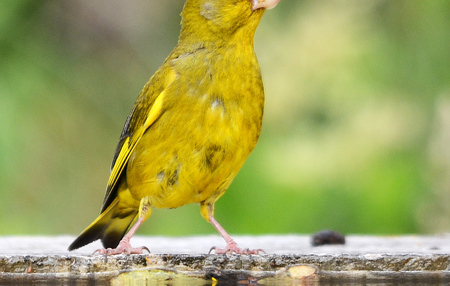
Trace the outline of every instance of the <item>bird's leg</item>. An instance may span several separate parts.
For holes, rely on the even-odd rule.
[[[221,249],[223,248],[212,247],[210,251],[215,250],[215,253],[218,254],[237,253],[235,254],[259,254],[259,252],[265,252],[261,249],[255,249],[251,250],[247,248],[243,249],[238,247],[237,243],[236,243],[220,224],[217,222],[213,216],[210,216],[209,219],[210,223],[212,224],[225,240],[226,244],[225,248]]]
[[[143,246],[135,248],[131,247],[130,240],[132,236],[133,236],[144,221],[150,216],[151,212],[151,208],[149,204],[148,199],[142,198],[140,203],[139,219],[136,222],[128,232],[121,240],[116,248],[112,249],[113,248],[100,249],[96,250],[93,254],[98,253],[101,255],[115,255],[124,253],[125,254],[142,254],[144,249],[150,253],[150,251],[147,247]]]
[[[237,244],[225,230],[215,219],[213,215],[214,209],[212,205],[207,206],[208,210],[208,215],[207,219],[215,228],[225,240],[226,244],[225,248],[211,247],[210,252],[214,249],[216,254],[225,254],[229,253],[244,254],[259,254],[259,252],[265,252],[261,249],[255,249],[251,250],[247,248],[243,249],[239,248]],[[202,215],[204,215],[204,205],[202,205]]]

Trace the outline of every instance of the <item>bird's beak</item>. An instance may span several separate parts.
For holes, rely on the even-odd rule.
[[[271,9],[275,7],[281,0],[251,0],[249,1],[253,4],[252,5],[253,10],[261,9],[262,8],[267,9]]]

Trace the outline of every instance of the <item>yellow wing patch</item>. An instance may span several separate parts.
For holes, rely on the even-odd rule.
[[[177,75],[175,71],[171,70],[171,72],[167,75],[164,87],[164,89],[156,99],[151,109],[143,126],[143,132],[149,128],[161,114],[162,106],[167,89],[166,88],[176,79]]]

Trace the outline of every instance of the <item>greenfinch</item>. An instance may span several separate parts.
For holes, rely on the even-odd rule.
[[[150,215],[153,208],[175,208],[192,203],[199,203],[202,216],[215,227],[225,240],[225,248],[211,248],[217,253],[257,254],[260,250],[241,249],[214,218],[214,204],[225,192],[248,156],[254,148],[260,135],[264,105],[264,90],[260,71],[253,45],[255,31],[265,10],[273,7],[281,0],[187,0],[181,14],[181,31],[177,45],[142,90],[127,118],[113,159],[105,196],[99,217],[82,232],[67,249],[73,250],[100,239],[104,247],[95,252],[108,255],[142,253],[146,247],[131,247],[130,240],[140,226]]]

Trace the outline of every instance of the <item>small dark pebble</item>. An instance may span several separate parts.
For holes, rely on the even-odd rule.
[[[345,244],[345,236],[335,231],[329,230],[324,230],[316,233],[312,236],[312,246],[330,245],[339,244]]]

